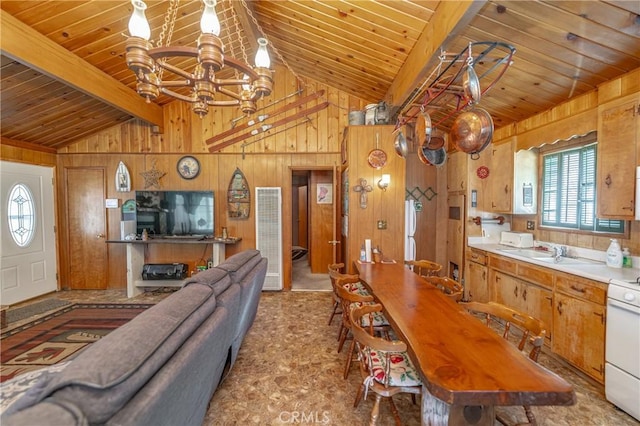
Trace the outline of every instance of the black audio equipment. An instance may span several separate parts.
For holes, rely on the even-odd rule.
[[[181,263],[174,263],[170,264],[144,264],[142,274],[143,280],[182,280],[188,277],[188,265]]]

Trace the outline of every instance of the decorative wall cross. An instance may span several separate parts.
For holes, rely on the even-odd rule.
[[[359,185],[354,186],[353,190],[360,193],[360,208],[366,209],[367,205],[368,198],[367,193],[373,190],[372,186],[367,184],[367,180],[360,177],[359,181]]]

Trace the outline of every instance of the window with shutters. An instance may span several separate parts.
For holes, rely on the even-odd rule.
[[[624,233],[624,221],[619,220],[599,219],[595,216],[596,212],[596,180],[597,142],[591,141],[580,146],[543,154],[542,200],[541,222],[542,226],[563,228],[584,231],[608,233]]]

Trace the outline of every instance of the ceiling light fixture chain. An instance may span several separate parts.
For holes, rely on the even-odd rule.
[[[225,54],[224,45],[220,37],[221,26],[215,10],[217,0],[202,0],[204,5],[200,26],[201,31],[196,47],[176,46],[169,45],[172,36],[177,14],[178,0],[171,0],[160,38],[163,42],[167,36],[166,46],[153,47],[149,40],[151,36],[151,29],[144,13],[147,7],[143,0],[130,0],[134,8],[128,26],[130,35],[126,42],[126,62],[137,78],[137,92],[149,102],[158,98],[161,94],[175,98],[192,104],[192,110],[201,117],[207,114],[209,106],[239,106],[243,113],[252,114],[257,110],[256,101],[271,94],[273,87],[273,81],[266,38],[259,39],[254,66]],[[244,78],[224,78],[224,71],[230,69],[237,71]],[[162,78],[163,70],[170,74],[166,80]],[[244,44],[240,34],[236,34],[240,43]]]

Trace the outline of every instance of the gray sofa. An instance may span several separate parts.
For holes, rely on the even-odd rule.
[[[201,425],[213,393],[235,362],[242,340],[254,321],[267,267],[267,260],[256,250],[248,250],[232,256],[216,267],[199,273],[186,281],[184,287],[87,348],[59,371],[44,372],[27,392],[11,404],[0,419],[1,425],[78,425],[91,424],[124,425]]]

